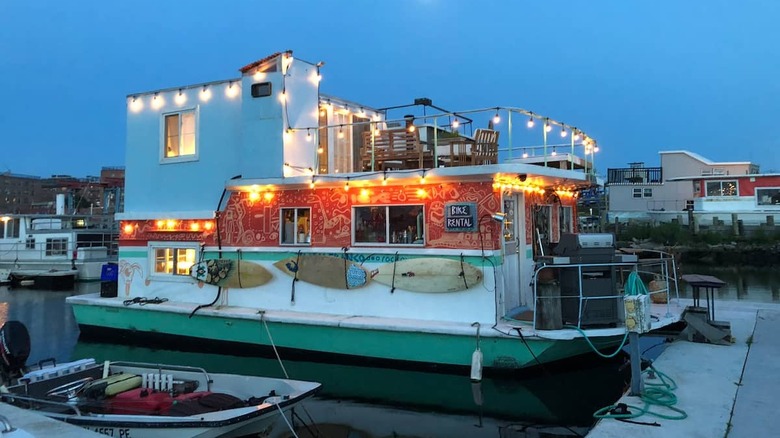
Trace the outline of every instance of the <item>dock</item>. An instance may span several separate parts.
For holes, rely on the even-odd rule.
[[[103,437],[106,436],[64,422],[52,419],[40,414],[23,409],[4,403],[0,403],[0,414],[9,420],[13,427],[25,432],[31,436],[36,437],[78,438]]]
[[[767,436],[768,431],[780,429],[780,417],[777,413],[777,396],[780,392],[780,380],[777,375],[780,352],[780,305],[770,303],[722,302],[717,305],[717,319],[730,322],[734,342],[730,345],[718,345],[677,340],[670,344],[653,363],[653,367],[673,379],[678,386],[673,392],[678,399],[674,407],[685,412],[688,418],[680,419],[663,418],[652,414],[656,413],[669,417],[680,417],[681,415],[663,406],[654,405],[649,407],[649,412],[628,422],[610,418],[601,419],[588,434],[588,438],[615,438],[629,436],[633,438],[669,437],[736,438]],[[624,395],[617,403],[641,407],[646,404],[638,397]],[[658,379],[648,379],[646,373],[644,383],[659,383]]]

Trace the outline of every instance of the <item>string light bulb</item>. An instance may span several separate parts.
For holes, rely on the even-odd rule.
[[[311,131],[311,129],[308,129],[307,132],[306,140],[307,142],[311,142],[312,138]]]
[[[459,126],[459,121],[457,117],[455,117],[451,125],[453,129],[457,129]]]
[[[550,123],[549,119],[546,119],[545,126],[544,128],[546,132],[550,132],[552,129],[552,127]]]
[[[564,126],[562,126],[561,129],[560,135],[563,139],[564,138],[567,136],[567,131],[566,131]]]
[[[238,86],[235,86],[235,83],[232,81],[230,81],[228,86],[225,91],[226,96],[231,99],[237,96],[238,94]]]
[[[176,104],[180,106],[186,103],[187,97],[183,92],[182,89],[179,89],[177,94],[174,100]]]
[[[324,152],[324,148],[323,147],[319,147],[317,150],[318,154],[322,154]]]
[[[337,133],[338,138],[344,138],[343,125],[341,125],[339,129],[338,134]]]
[[[535,124],[535,121],[532,115],[527,122],[527,127],[529,128],[533,128]]]
[[[572,137],[575,142],[580,140],[580,131],[575,128],[573,131],[573,137]]]
[[[344,185],[344,192],[349,191],[350,186],[349,185],[349,180],[347,180]]]
[[[494,125],[495,125],[499,124],[501,120],[500,116],[498,112],[498,110],[500,109],[496,108],[496,112],[492,120]]]

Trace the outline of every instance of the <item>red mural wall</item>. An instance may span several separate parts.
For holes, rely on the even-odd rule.
[[[500,210],[499,193],[493,189],[492,182],[454,183],[399,186],[377,186],[365,189],[354,187],[348,191],[338,188],[283,190],[275,191],[270,199],[261,196],[256,200],[251,200],[248,193],[233,192],[219,221],[222,246],[275,247],[280,245],[281,208],[311,208],[311,247],[350,247],[352,239],[352,206],[422,204],[424,208],[426,235],[424,248],[478,249],[498,249],[500,225],[492,220],[480,220],[485,216]],[[155,221],[142,221],[134,224],[134,229],[129,233],[122,232],[121,240],[124,245],[131,245],[150,240],[201,241],[209,245],[216,244],[214,233],[206,231],[195,232],[188,230],[172,231],[158,230]],[[451,202],[468,202],[477,204],[477,219],[481,232],[444,232],[445,205]],[[188,224],[181,224],[185,230]]]
[[[738,181],[738,196],[755,196],[755,188],[773,188],[780,187],[780,176],[740,175],[742,176],[732,175],[717,179],[702,179],[697,181],[701,189],[697,197],[704,197],[706,194],[706,183],[714,181]]]

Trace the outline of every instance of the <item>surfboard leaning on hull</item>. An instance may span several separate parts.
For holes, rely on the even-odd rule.
[[[463,291],[481,284],[483,276],[481,270],[467,262],[442,258],[417,258],[408,259],[382,265],[372,277],[375,281],[395,288],[414,292],[433,293],[441,293]]]
[[[324,287],[336,289],[356,289],[367,285],[371,281],[368,271],[357,263],[338,257],[315,254],[300,254],[293,257],[286,258],[276,262],[274,266],[286,274],[301,281]]]
[[[221,287],[232,288],[249,288],[264,285],[272,279],[272,274],[264,267],[256,263],[243,260],[221,259],[207,259],[193,265],[190,269],[190,276],[204,283]]]

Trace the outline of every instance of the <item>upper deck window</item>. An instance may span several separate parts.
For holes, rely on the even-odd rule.
[[[197,131],[196,127],[197,115],[195,109],[163,114],[164,121],[163,142],[163,161],[189,161],[197,158]]]

